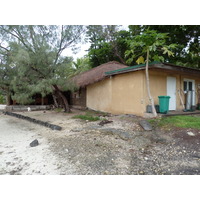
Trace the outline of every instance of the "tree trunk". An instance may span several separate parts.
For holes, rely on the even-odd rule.
[[[153,116],[156,117],[157,117],[157,114],[154,103],[154,99],[152,98],[150,90],[149,75],[148,69],[149,65],[149,50],[147,50],[147,54],[146,65],[146,71],[145,69],[146,75],[146,83],[148,95],[152,109]]]
[[[52,94],[53,99],[55,107],[58,108],[59,107],[58,104],[56,97],[56,95],[54,94]]]
[[[6,104],[7,106],[11,105],[11,96],[8,90],[6,97]]]
[[[114,47],[114,51],[115,57],[116,55],[125,66],[126,64],[125,60],[121,57],[121,56],[115,43],[114,45],[113,49]]]
[[[43,106],[44,104],[44,97],[41,97],[41,102]]]
[[[62,99],[64,107],[64,112],[70,112],[69,104],[68,103],[67,99],[60,90],[57,85],[53,85],[54,88],[61,99]]]

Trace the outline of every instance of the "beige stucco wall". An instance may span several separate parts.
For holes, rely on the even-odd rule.
[[[111,82],[109,78],[108,79],[101,81],[91,85],[87,86],[87,90],[86,95],[87,93],[86,100],[86,106],[91,109],[106,112],[111,112],[111,108],[112,96],[112,91]]]
[[[144,112],[144,108],[143,95],[144,95],[143,88],[144,87],[143,82],[143,76],[144,76],[142,71],[138,71],[136,72],[132,72],[124,74],[120,74],[112,78],[112,113],[116,113],[117,114],[121,113],[126,114],[133,114],[140,115]]]
[[[87,99],[86,103],[88,108],[95,110],[112,113],[113,114],[133,114],[143,116],[146,111],[146,106],[150,104],[147,93],[146,84],[145,71],[144,70],[140,71],[132,72],[121,74],[116,75],[91,85],[87,86]],[[178,73],[154,70],[149,70],[150,82],[151,93],[154,99],[155,104],[159,104],[158,96],[167,95],[167,76],[176,77],[176,107],[178,111],[183,109],[179,95],[178,90],[183,91],[183,83],[184,79],[190,79],[195,80],[195,86],[197,90],[197,84],[200,84],[200,78],[197,76],[180,75]],[[182,91],[181,94],[184,101],[184,95]],[[196,104],[197,102],[197,94],[196,96]]]
[[[87,89],[87,107],[91,109],[108,112],[115,114],[134,114],[139,115],[143,114],[144,110],[144,102],[143,98],[144,94],[143,87],[144,87],[143,83],[144,79],[143,77],[144,75],[142,71],[133,72],[124,74],[120,74],[88,86]]]

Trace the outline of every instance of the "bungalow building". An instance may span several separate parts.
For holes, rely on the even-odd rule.
[[[127,66],[114,61],[99,66],[83,73],[75,77],[74,81],[80,88],[78,92],[79,96],[75,97],[79,99],[79,103],[82,99],[82,105],[80,106],[99,111],[108,112],[114,114],[136,114],[134,115],[144,116],[147,111],[147,107],[150,103],[147,93],[145,71],[145,65]],[[186,95],[187,91],[191,91],[192,98],[191,105],[195,108],[199,101],[200,83],[200,70],[175,65],[167,63],[152,62],[149,66],[150,90],[155,103],[155,104],[159,104],[159,100],[158,96],[170,96],[169,106],[169,110],[183,110],[184,106],[186,103]]]

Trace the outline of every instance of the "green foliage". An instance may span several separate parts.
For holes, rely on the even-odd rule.
[[[83,115],[76,115],[72,118],[77,119],[79,119],[91,121],[96,121],[100,120],[100,118],[96,116],[88,115],[90,114],[87,114]]]
[[[83,26],[77,26],[25,26],[19,25],[21,26],[0,26],[0,40],[5,41],[4,46],[0,44],[0,55],[4,62],[0,64],[0,78],[3,77],[0,82],[2,90],[3,90],[12,94],[12,98],[18,102],[24,104],[32,102],[32,95],[39,93],[44,97],[48,94],[53,92],[53,85],[58,85],[61,90],[69,90],[74,87],[70,80],[70,76],[68,68],[72,67],[72,59],[68,57],[64,57],[60,54],[67,48],[71,47],[79,41],[80,41],[80,36],[83,31]]]
[[[55,108],[55,111],[58,112],[58,113],[63,111],[63,108]]]
[[[169,61],[168,62],[184,66],[200,68],[200,61],[199,57],[200,47],[200,26],[198,25],[150,25],[152,26],[147,25],[143,26],[143,30],[155,30],[161,33],[168,33],[168,37],[166,39],[166,43],[169,44],[176,44],[176,49],[174,49],[174,57],[168,57],[164,55],[165,60]]]
[[[160,39],[158,41],[155,45],[150,45],[150,51],[153,52],[152,56],[152,60],[164,62],[164,61],[184,66],[200,68],[200,61],[199,57],[200,47],[200,37],[199,39],[200,31],[200,25],[177,25],[173,26],[163,25],[129,25],[129,31],[120,31],[112,26],[110,26],[111,31],[107,30],[108,26],[101,26],[89,26],[87,36],[91,44],[88,53],[93,68],[106,62],[114,60],[131,65],[136,64],[136,61],[143,48],[138,46],[137,49],[130,45],[130,41],[135,40],[135,36],[143,35],[147,31],[157,31],[158,38],[162,37],[162,34],[164,34],[163,42],[168,45],[168,49],[165,54],[159,55],[156,54],[158,43],[162,46]],[[132,51],[133,47],[135,49],[134,53]],[[173,48],[173,54],[170,52]],[[136,58],[132,57],[133,53]],[[161,51],[161,49],[158,50]]]
[[[101,26],[97,25],[87,26],[87,38],[91,45],[88,51],[88,54],[92,67],[95,67],[107,62],[115,60],[125,64],[125,60],[124,53],[127,49],[127,45],[126,41],[130,34],[128,31],[118,31],[118,26],[114,25],[105,25]]]
[[[88,110],[86,113],[86,115],[93,115],[105,117],[109,116],[110,114],[105,112],[92,110]]]
[[[91,65],[89,58],[90,57],[84,57],[82,58],[76,58],[78,59],[74,62],[73,63],[72,67],[71,68],[71,72],[72,76],[73,76],[88,70],[92,68]]]
[[[5,101],[5,97],[4,96],[0,94],[0,104],[5,104],[6,102]]]
[[[179,127],[182,128],[189,128],[200,129],[200,117],[192,116],[172,116],[170,117],[166,117],[158,119],[149,120],[154,126],[156,125],[163,128]]]
[[[134,36],[132,40],[127,41],[131,50],[127,50],[126,55],[126,57],[130,57],[126,60],[129,64],[135,59],[137,64],[140,64],[145,62],[145,60],[147,52],[150,52],[149,59],[149,61],[162,61],[163,63],[164,59],[163,54],[167,54],[169,56],[174,56],[173,52],[170,50],[175,48],[177,46],[174,44],[166,45],[166,39],[168,34],[166,33],[157,33],[157,31],[153,30],[147,30],[142,33],[142,34]]]

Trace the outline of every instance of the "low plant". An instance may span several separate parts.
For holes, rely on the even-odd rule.
[[[173,116],[169,117],[166,117],[158,119],[153,119],[148,121],[152,124],[152,125],[161,127],[165,128],[172,127],[189,128],[200,129],[200,117],[196,116]]]
[[[57,112],[62,112],[63,110],[63,108],[55,108],[54,110]]]
[[[110,114],[105,112],[90,110],[88,110],[86,113],[86,114],[91,115],[95,115],[105,117],[109,116]]]
[[[94,116],[87,114],[83,115],[76,115],[72,117],[75,119],[79,119],[91,121],[97,121],[101,119],[97,116]]]

